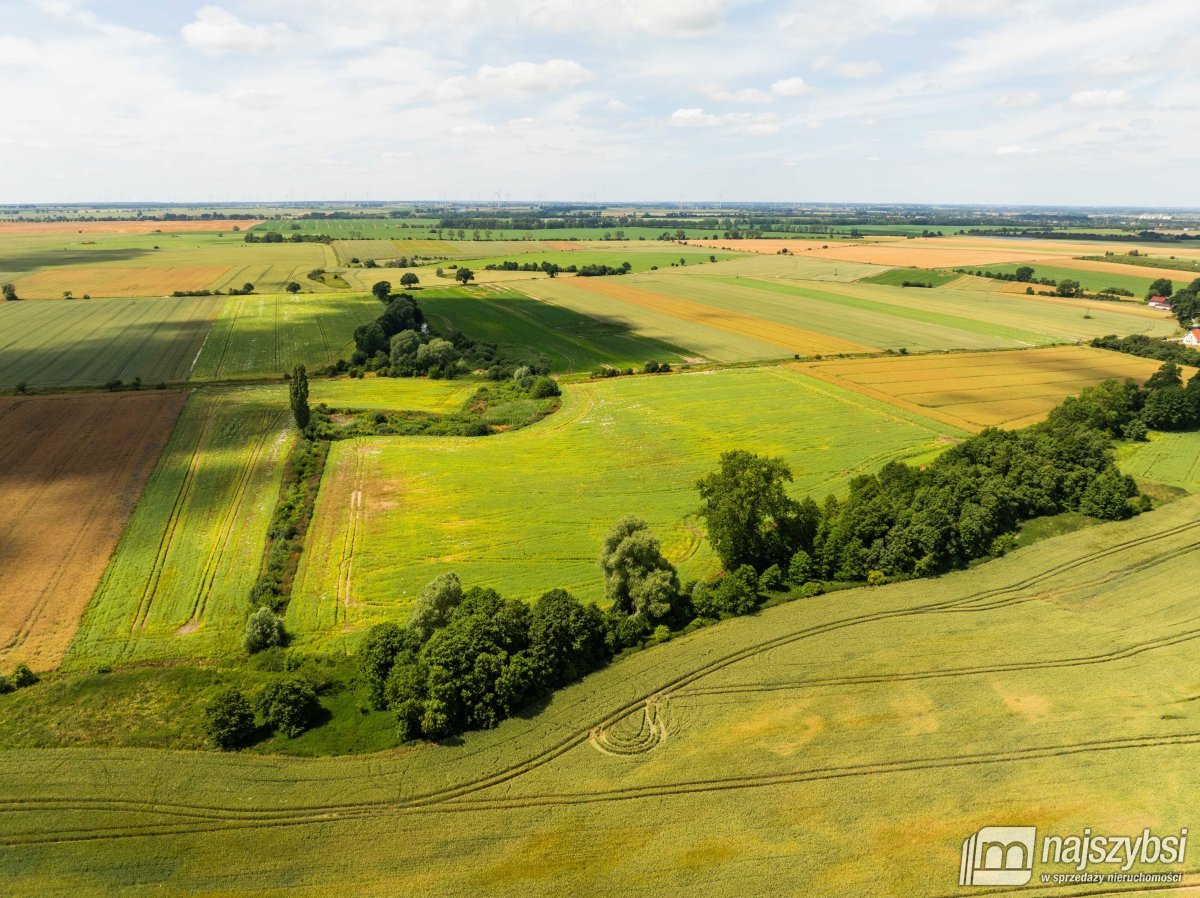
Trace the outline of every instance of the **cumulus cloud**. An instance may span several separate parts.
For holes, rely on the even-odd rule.
[[[775,81],[771,86],[771,92],[777,96],[784,97],[796,97],[811,92],[811,88],[802,77],[791,77]]]
[[[766,135],[778,133],[782,128],[778,116],[770,113],[757,113],[737,112],[718,115],[709,113],[699,107],[685,107],[676,109],[667,119],[667,123],[676,127],[692,127],[721,128],[732,133],[748,135]]]
[[[755,88],[742,88],[744,89],[732,90],[714,89],[709,91],[708,95],[714,102],[727,103],[769,103],[772,99],[771,93]]]
[[[1038,154],[1040,150],[1032,148],[1027,148],[1017,145],[1002,145],[995,150],[997,156],[1024,156]]]
[[[437,92],[441,98],[450,99],[487,95],[506,92],[527,94],[569,89],[592,79],[593,75],[589,70],[574,61],[559,59],[553,59],[543,63],[523,61],[504,66],[483,65],[471,76],[456,76],[444,82]]]
[[[631,30],[666,35],[692,35],[712,30],[724,21],[728,0],[613,0],[521,0],[517,10],[520,18],[537,27],[555,31],[622,31]]]
[[[849,79],[862,79],[872,77],[879,74],[883,71],[882,65],[876,60],[846,61],[840,61],[832,57],[825,56],[817,59],[814,63],[814,68],[820,71],[827,71],[839,77]]]
[[[1033,90],[1002,94],[993,101],[993,105],[1000,108],[1027,108],[1036,105],[1041,99],[1040,92]]]
[[[1077,106],[1086,107],[1115,107],[1127,104],[1131,99],[1128,93],[1122,89],[1091,89],[1072,92],[1070,96],[1070,103]]]
[[[280,23],[249,25],[241,21],[236,15],[220,7],[208,5],[200,8],[193,21],[183,27],[181,33],[185,42],[207,54],[218,55],[231,52],[248,53],[261,52],[277,48],[287,43],[292,38],[292,31],[287,25]]]

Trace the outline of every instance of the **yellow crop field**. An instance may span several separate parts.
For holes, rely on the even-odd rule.
[[[813,362],[791,366],[820,379],[972,432],[990,426],[1016,428],[1036,422],[1064,398],[1104,379],[1130,377],[1142,382],[1158,369],[1160,362],[1089,347],[1073,346],[979,353],[960,353]]]
[[[148,268],[75,267],[44,270],[17,280],[14,285],[21,296],[28,299],[60,299],[65,291],[71,291],[75,297],[135,297],[166,296],[176,291],[203,290],[225,275],[230,266],[218,265],[195,265]]]

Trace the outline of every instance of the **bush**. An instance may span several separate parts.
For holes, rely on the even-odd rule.
[[[989,549],[989,555],[994,558],[1000,557],[1017,548],[1017,541],[1016,534],[1008,532],[1000,534],[993,540]]]
[[[13,688],[18,689],[34,685],[40,680],[25,663],[16,665],[9,679]]]
[[[3,674],[0,674],[0,695],[13,691],[13,687],[8,680]]]
[[[246,745],[252,739],[255,729],[255,720],[253,711],[241,692],[235,688],[230,688],[216,696],[205,708],[206,732],[213,745],[223,750],[232,750]]]
[[[561,395],[561,389],[556,380],[546,376],[540,376],[534,379],[528,391],[531,398],[538,399],[556,397]]]
[[[784,579],[781,571],[778,565],[773,564],[764,571],[759,578],[759,587],[764,591],[777,591],[781,590],[784,584]]]
[[[268,684],[256,699],[256,706],[269,727],[293,739],[312,725],[319,710],[316,692],[311,683],[302,677],[292,676],[278,679]]]
[[[802,585],[798,594],[801,598],[809,598],[824,594],[824,587],[819,582],[811,581]]]
[[[266,648],[284,645],[285,635],[282,621],[269,607],[261,606],[248,617],[246,626],[244,643],[248,652],[252,654]]]
[[[1122,427],[1122,435],[1124,439],[1132,441],[1146,441],[1148,434],[1148,429],[1144,421],[1140,418],[1133,418]]]
[[[727,574],[715,581],[702,581],[696,585],[692,597],[694,608],[699,617],[722,618],[748,614],[754,610],[758,601],[759,578],[750,565],[743,565],[731,574]]]
[[[881,570],[870,570],[867,575],[866,582],[869,587],[876,587],[884,585],[886,582],[886,576]]]

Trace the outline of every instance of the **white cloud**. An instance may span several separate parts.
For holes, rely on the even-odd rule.
[[[715,102],[726,103],[770,103],[773,97],[767,92],[754,87],[735,90],[712,89],[707,95]]]
[[[701,108],[697,107],[677,108],[669,117],[669,124],[680,126],[710,126],[719,124],[719,117],[707,113]]]
[[[473,76],[457,76],[444,82],[438,90],[438,95],[445,99],[452,99],[487,95],[506,92],[513,93],[538,93],[566,89],[577,86],[594,78],[593,74],[580,64],[570,60],[554,59],[543,63],[523,61],[504,66],[482,65]]]
[[[879,74],[883,71],[882,65],[876,60],[846,61],[839,61],[833,57],[825,56],[817,59],[814,63],[814,68],[820,71],[827,71],[839,77],[849,79],[862,79],[872,77]]]
[[[1091,89],[1072,92],[1070,96],[1070,104],[1085,107],[1115,107],[1127,104],[1131,99],[1127,91],[1120,89]]]
[[[1040,93],[1035,90],[1024,91],[1004,94],[998,97],[993,101],[993,105],[1000,108],[1027,108],[1036,105],[1041,99]]]
[[[624,32],[628,30],[673,36],[681,34],[693,35],[713,30],[724,21],[728,0],[580,0],[521,0],[517,11],[521,19],[540,28],[559,32],[600,30]]]
[[[293,33],[287,25],[280,23],[257,25],[247,25],[232,13],[220,7],[208,5],[198,9],[194,21],[184,26],[181,31],[184,42],[210,55],[218,55],[231,52],[244,53],[262,52],[280,47],[290,40]]]
[[[1016,145],[1004,145],[997,147],[995,153],[999,156],[1020,156],[1033,155],[1041,152],[1038,149],[1028,148]]]
[[[775,81],[771,86],[771,92],[777,96],[786,97],[795,97],[803,95],[811,91],[811,87],[800,77],[792,77]]]

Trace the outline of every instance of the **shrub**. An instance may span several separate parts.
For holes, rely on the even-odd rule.
[[[1132,441],[1146,441],[1148,434],[1148,429],[1144,421],[1140,418],[1133,418],[1122,427],[1122,435],[1124,439]]]
[[[302,677],[292,676],[279,678],[268,684],[256,699],[256,706],[268,726],[290,738],[294,738],[311,726],[319,710],[316,692],[311,683]]]
[[[528,391],[531,398],[538,399],[556,397],[561,395],[561,389],[556,380],[546,376],[540,376],[534,379]]]
[[[5,694],[13,690],[12,686],[4,675],[0,673],[0,695]]]
[[[819,582],[811,581],[802,585],[798,593],[801,598],[809,598],[824,594],[824,587]]]
[[[882,571],[873,569],[868,572],[866,580],[868,587],[876,587],[884,585],[886,582],[886,576]]]
[[[22,663],[17,665],[10,676],[10,682],[13,688],[20,689],[36,684],[38,682],[38,678],[26,664]]]
[[[253,736],[255,728],[255,719],[252,709],[240,691],[235,688],[230,688],[216,696],[205,708],[206,732],[209,738],[215,746],[223,750],[232,750],[246,745]]]
[[[249,616],[247,620],[244,643],[248,652],[252,654],[266,648],[284,645],[285,635],[282,621],[268,606],[261,606]]]
[[[773,564],[766,569],[759,577],[759,587],[764,591],[778,591],[783,588],[784,580],[781,570],[778,565]]]

